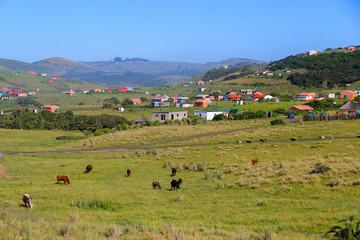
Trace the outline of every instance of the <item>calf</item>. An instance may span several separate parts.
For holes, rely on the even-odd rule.
[[[172,174],[169,176],[175,176],[177,171],[176,168],[172,168]]]
[[[242,141],[238,141],[238,144],[242,144]]]
[[[174,180],[172,180],[171,185],[171,190],[175,190],[180,189],[180,184],[182,183],[182,179],[180,178],[178,181]]]
[[[290,138],[290,141],[296,141],[296,139],[294,138]]]
[[[253,142],[249,141],[246,141],[246,143],[250,143],[249,144]]]
[[[265,142],[268,140],[266,139],[261,139],[258,141]]]
[[[66,184],[70,184],[69,178],[66,176],[62,175],[58,175],[57,178],[57,180],[56,184],[60,184],[60,181],[63,181],[65,185]]]
[[[88,172],[92,171],[93,168],[92,165],[87,165],[85,172],[86,173],[90,173]]]
[[[252,163],[254,167],[258,162],[258,158],[254,158],[253,160],[252,158]]]
[[[28,207],[33,208],[33,204],[31,203],[32,199],[32,197],[28,194],[24,194],[23,197],[23,202],[25,203],[25,207]]]
[[[153,188],[156,189],[156,188],[161,189],[160,183],[158,182],[152,182]]]
[[[320,139],[325,139],[325,136],[319,136]]]
[[[127,169],[127,175],[129,178],[131,174],[131,170],[129,169]]]

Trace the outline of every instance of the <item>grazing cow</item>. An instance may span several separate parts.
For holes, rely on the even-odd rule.
[[[320,139],[325,139],[325,136],[319,136]]]
[[[290,141],[296,141],[296,139],[294,138],[290,138]]]
[[[253,160],[252,158],[252,164],[255,166],[258,162],[258,158],[254,158]]]
[[[127,175],[129,178],[131,174],[131,170],[129,169],[127,169]]]
[[[242,141],[238,141],[238,144],[242,144]]]
[[[172,174],[169,176],[175,176],[177,171],[176,168],[172,168]]]
[[[250,141],[246,141],[246,143],[253,143]]]
[[[266,139],[261,139],[258,141],[265,142],[268,140]]]
[[[178,181],[174,180],[172,180],[171,185],[171,190],[175,190],[180,189],[180,184],[182,183],[182,179],[180,178]]]
[[[334,139],[333,135],[331,138],[332,139]]]
[[[24,194],[23,197],[23,202],[25,203],[25,207],[28,207],[33,208],[33,204],[31,203],[32,199],[32,197],[28,194]]]
[[[85,172],[86,173],[90,173],[88,172],[92,171],[93,168],[92,165],[87,165]]]
[[[58,175],[57,178],[57,180],[56,184],[60,184],[60,181],[63,181],[65,185],[66,184],[70,184],[69,178],[66,176],[62,175]]]
[[[360,139],[360,135],[358,136],[356,137]]]
[[[158,182],[152,182],[153,186],[154,189],[159,188],[157,189],[161,189],[160,183]]]

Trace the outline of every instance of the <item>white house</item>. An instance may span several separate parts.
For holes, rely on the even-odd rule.
[[[308,56],[313,55],[319,53],[319,51],[315,50],[311,50],[307,52],[307,55],[310,55]]]
[[[213,120],[213,119],[216,115],[223,114],[225,114],[221,111],[211,110],[195,110],[194,113],[195,116],[199,116],[206,119],[207,120]]]

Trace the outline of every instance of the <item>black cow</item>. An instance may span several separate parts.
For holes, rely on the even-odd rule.
[[[172,174],[169,176],[175,176],[177,171],[176,168],[172,168]]]
[[[180,184],[182,183],[182,179],[180,178],[178,181],[174,180],[172,180],[171,185],[171,190],[175,190],[180,189]]]
[[[85,172],[86,173],[90,173],[88,172],[92,171],[93,168],[92,165],[87,165]]]

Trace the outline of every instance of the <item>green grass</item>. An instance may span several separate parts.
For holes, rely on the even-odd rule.
[[[137,129],[86,139],[94,142],[93,147],[113,147],[113,142],[134,147],[139,140],[146,143],[138,150],[119,152],[51,153],[33,154],[5,154],[1,161],[0,176],[0,239],[53,239],[63,237],[71,239],[105,239],[109,237],[123,237],[128,239],[179,239],[183,234],[186,239],[254,239],[261,236],[266,229],[272,233],[272,239],[319,239],[336,222],[360,211],[360,194],[358,188],[360,164],[357,160],[360,153],[360,141],[354,137],[359,134],[357,121],[314,122],[293,125],[271,126],[262,122],[253,123],[246,128],[246,124],[234,123],[200,126],[167,126]],[[5,153],[34,148],[38,151],[65,150],[75,149],[87,140],[68,142],[65,148],[57,144],[56,136],[77,134],[60,132],[0,130],[2,140],[5,135],[9,143],[1,145],[1,151]],[[166,191],[170,186],[170,167],[178,167],[177,179],[182,177],[183,183],[179,191]],[[26,209],[20,206],[25,192],[33,196],[34,209]],[[316,163],[320,163],[332,169],[324,174],[310,174]],[[268,143],[235,144],[234,140],[268,138]],[[68,175],[71,185],[56,185],[56,175]],[[164,189],[152,189],[151,181],[159,181]],[[173,148],[167,147],[174,143],[181,138],[183,147]],[[83,173],[87,164],[93,164],[94,170],[88,174]],[[318,140],[319,135],[334,136],[335,140]],[[252,167],[251,160],[254,156],[259,159],[258,165]],[[296,136],[297,142],[287,142],[289,136]],[[133,171],[130,177],[125,177],[128,167]],[[152,145],[157,145],[156,150],[146,150]],[[233,130],[240,130],[233,133],[228,132]]]

